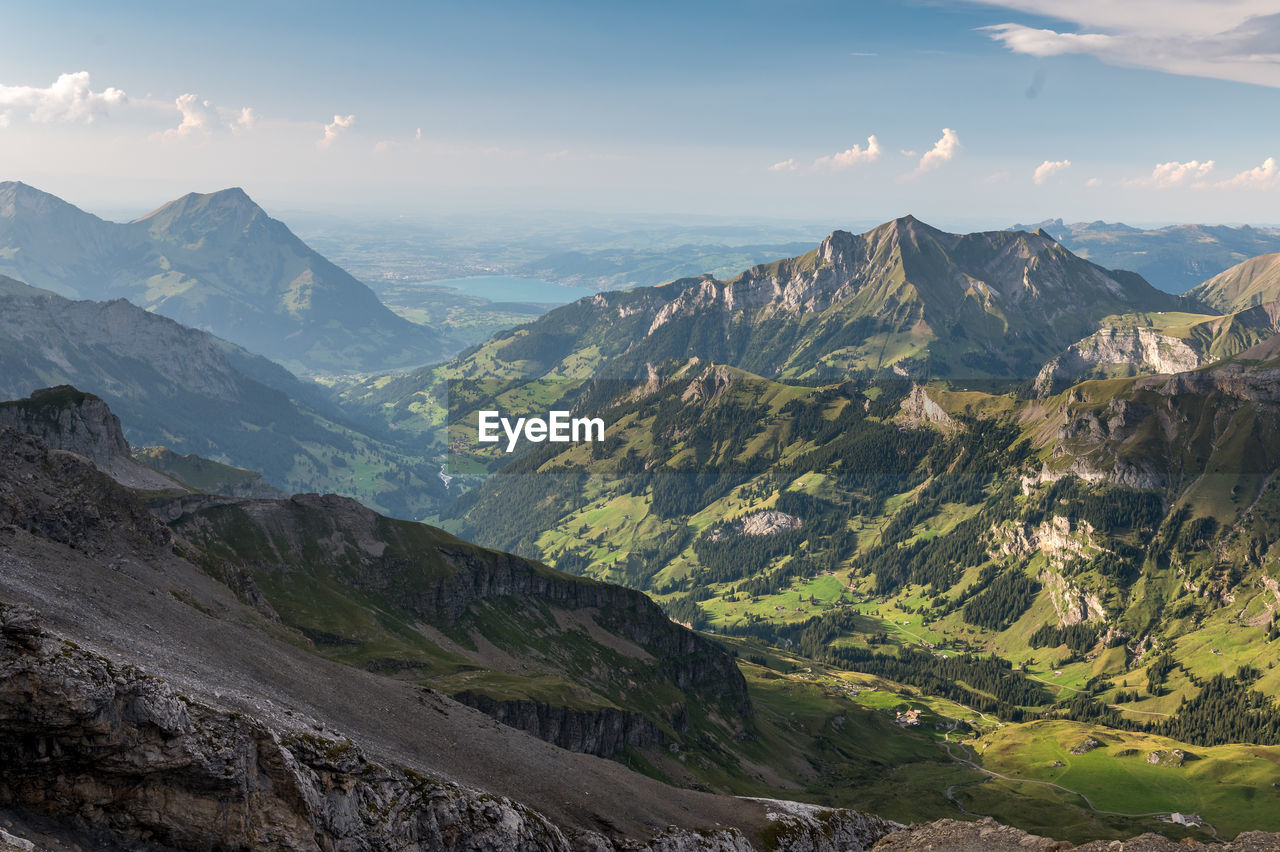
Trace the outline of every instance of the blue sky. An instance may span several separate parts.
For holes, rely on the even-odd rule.
[[[186,191],[240,185],[268,204],[364,215],[538,208],[805,219],[876,220],[911,212],[928,221],[970,227],[1061,216],[1072,219],[1280,223],[1280,0],[913,2],[483,2],[371,4],[262,2],[197,7],[168,3],[8,3],[0,69],[0,177],[27,181],[92,209],[146,208]]]

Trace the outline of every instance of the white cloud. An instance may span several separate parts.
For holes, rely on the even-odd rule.
[[[13,86],[0,85],[0,126],[7,126],[14,112],[25,112],[33,122],[78,121],[92,122],[95,118],[107,115],[110,108],[127,103],[127,95],[117,88],[108,88],[100,92],[93,91],[88,71],[61,74],[49,87]]]
[[[417,128],[415,134],[414,138],[416,142],[421,142],[423,138],[421,128]]]
[[[259,117],[251,107],[243,107],[237,116],[229,125],[233,132],[249,131],[255,128]]]
[[[798,167],[796,162],[793,157],[786,160],[778,162],[768,167],[769,171],[779,172],[788,171],[795,171]]]
[[[879,158],[881,151],[876,135],[870,135],[867,140],[866,149],[857,144],[844,151],[818,158],[813,163],[813,168],[820,169],[841,170],[863,162],[873,162]]]
[[[943,128],[942,136],[935,144],[932,149],[928,151],[922,156],[914,173],[921,174],[934,169],[953,159],[960,147],[958,136],[955,131],[949,128]]]
[[[1267,188],[1280,186],[1280,167],[1274,157],[1269,157],[1259,166],[1239,173],[1230,179],[1217,183],[1218,187],[1246,187]]]
[[[909,159],[913,159],[919,155],[918,151],[911,149],[900,149],[900,154],[904,157]]]
[[[355,120],[355,116],[351,115],[343,116],[335,115],[332,123],[324,125],[324,135],[316,144],[319,149],[328,149],[340,132],[352,126]]]
[[[1033,179],[1034,183],[1038,185],[1044,184],[1051,176],[1072,166],[1070,160],[1053,161],[1045,160],[1034,170]]]
[[[1091,188],[1095,188],[1102,185],[1103,181],[1097,177],[1091,177],[1085,182],[1085,186]]]
[[[202,135],[209,135],[217,117],[216,112],[208,100],[201,101],[196,94],[186,93],[175,99],[175,105],[182,118],[180,124],[175,128],[171,128],[158,135],[162,139],[168,140],[184,138],[197,134]]]
[[[1280,87],[1280,11],[1273,0],[1074,0],[1070,4],[1057,0],[973,0],[988,5],[1064,21],[1082,32],[1030,27],[1020,23],[999,23],[982,29],[1013,52],[1042,57],[1069,54],[1089,54],[1111,65],[1155,70],[1170,73]]]
[[[1007,182],[1011,176],[1009,171],[999,171],[990,174],[983,178],[983,182],[987,184],[998,184]]]
[[[1039,57],[1054,56],[1075,53],[1102,53],[1115,48],[1116,38],[1108,35],[1063,33],[1047,29],[1037,29],[1014,23],[1007,23],[981,28],[990,33],[992,38],[1001,42],[1012,51]]]
[[[1185,162],[1170,161],[1155,166],[1150,177],[1137,182],[1153,185],[1158,188],[1169,188],[1187,185],[1201,185],[1204,180],[1214,167],[1215,162],[1211,160],[1204,161],[1192,160]]]

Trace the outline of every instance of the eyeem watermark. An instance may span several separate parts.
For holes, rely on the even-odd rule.
[[[603,418],[571,418],[571,412],[564,410],[551,410],[546,419],[535,417],[519,417],[513,422],[495,410],[483,410],[478,412],[477,439],[479,443],[499,443],[504,435],[507,441],[505,452],[512,453],[521,438],[534,443],[547,442],[558,443],[604,441],[605,427]]]

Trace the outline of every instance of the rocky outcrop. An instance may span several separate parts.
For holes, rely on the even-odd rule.
[[[279,730],[258,719],[221,711],[187,698],[135,666],[120,666],[43,632],[29,610],[0,608],[0,801],[112,836],[117,842],[154,844],[172,848],[309,850],[328,849],[491,849],[568,850],[571,843],[548,819],[517,803],[369,759],[357,744],[304,729]]]
[[[111,661],[46,631],[29,608],[0,605],[0,805],[46,819],[96,846],[160,849],[387,850],[527,850],[531,852],[753,852],[764,847],[782,852],[836,852],[866,849],[899,825],[864,813],[759,799],[770,824],[767,845],[757,845],[741,828],[729,826],[699,830],[670,826],[641,837],[621,838],[556,823],[545,815],[507,797],[493,795],[370,756],[363,746],[300,714],[257,716],[224,710],[185,695],[137,666]],[[13,837],[19,849],[31,841]]]
[[[719,541],[736,535],[753,536],[768,536],[799,529],[804,525],[801,518],[776,510],[766,510],[748,515],[729,525],[713,532],[709,538],[713,541]]]
[[[462,692],[451,695],[455,700],[480,711],[502,723],[527,732],[541,739],[571,751],[609,757],[628,747],[642,747],[665,740],[661,730],[652,720],[641,713],[608,707],[589,709],[578,709],[527,700],[496,699],[480,693]]]
[[[876,816],[848,810],[832,810],[798,802],[770,799],[755,799],[766,806],[766,817],[771,821],[771,830],[778,848],[794,852],[819,852],[832,848],[849,852],[860,852],[871,849],[878,840],[901,829],[900,824]]]
[[[1074,521],[1066,516],[1054,515],[1035,527],[1022,524],[1000,527],[993,526],[992,538],[996,551],[1002,555],[1027,557],[1036,552],[1042,553],[1058,564],[1102,551],[1096,543],[1093,526],[1087,521]]]
[[[71,545],[83,551],[95,552],[121,545],[152,553],[168,545],[173,538],[166,526],[149,513],[120,485],[106,476],[87,459],[76,454],[54,451],[40,438],[0,426],[0,524],[0,528],[21,527],[52,541]]]
[[[926,388],[915,384],[900,405],[900,413],[896,421],[903,425],[916,428],[928,425],[948,434],[957,431],[960,427],[947,413],[944,409],[929,396]]]
[[[1106,621],[1106,612],[1097,593],[1085,593],[1056,570],[1046,569],[1040,573],[1040,581],[1048,592],[1060,625],[1069,626],[1089,621]]]
[[[84,393],[69,385],[34,390],[29,398],[0,403],[0,427],[7,427],[39,437],[54,449],[74,453],[88,459],[119,482],[130,487],[150,490],[185,491],[184,487],[170,478],[141,464],[134,460],[119,420],[103,400],[92,394]]]
[[[692,380],[681,395],[681,402],[711,402],[721,397],[733,385],[733,379],[732,375],[727,367],[721,365],[709,368],[696,378]]]
[[[1034,380],[1035,393],[1046,395],[1087,378],[1093,377],[1108,367],[1125,367],[1131,374],[1152,373],[1173,373],[1196,369],[1201,363],[1201,356],[1184,341],[1148,328],[1135,327],[1131,328],[1104,328],[1075,344],[1046,364]]]

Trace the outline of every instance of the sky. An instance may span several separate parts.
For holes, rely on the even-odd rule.
[[[1059,217],[1072,221],[1280,223],[1280,0],[902,0],[722,0],[580,2],[483,0],[379,3],[271,2],[201,4],[10,1],[2,14],[6,48],[0,55],[0,180],[22,180],[95,212],[145,211],[186,192],[240,186],[266,206],[354,216],[405,216],[546,210],[770,220],[880,221],[909,213],[940,226],[993,227]]]

